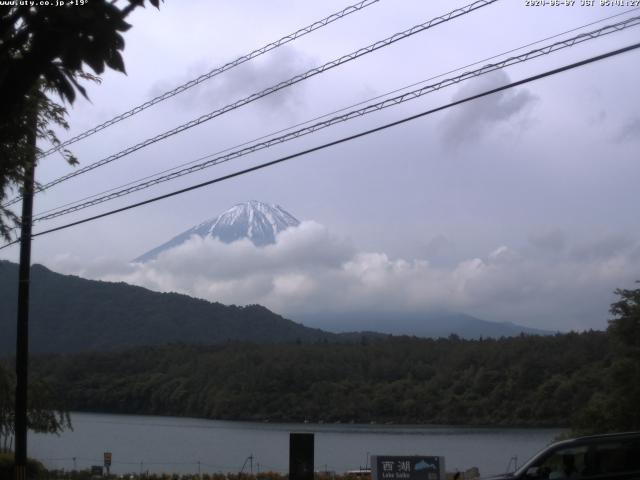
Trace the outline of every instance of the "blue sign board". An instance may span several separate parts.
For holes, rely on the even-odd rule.
[[[434,456],[391,456],[375,455],[371,457],[372,480],[445,480],[445,472],[444,457]]]

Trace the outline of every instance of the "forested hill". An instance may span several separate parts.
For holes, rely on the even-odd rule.
[[[138,348],[122,352],[38,356],[32,362],[35,377],[40,375],[64,398],[69,409],[82,411],[189,416],[219,419],[277,421],[372,422],[504,425],[567,425],[573,416],[582,411],[594,394],[605,390],[612,350],[608,335],[602,331],[551,336],[524,336],[497,340],[421,339],[402,337],[363,341],[356,344],[298,344],[276,345],[232,344],[205,347],[180,345]]]
[[[53,272],[40,265],[33,265],[31,274],[30,331],[31,352],[68,352],[95,351],[145,345],[162,345],[179,342],[211,345],[235,340],[259,343],[278,343],[327,341],[332,342],[357,342],[363,334],[370,338],[386,337],[388,333],[436,337],[448,337],[452,332],[463,338],[514,336],[521,332],[537,334],[550,333],[510,324],[484,321],[468,315],[452,314],[392,316],[370,314],[371,318],[356,318],[345,314],[326,317],[314,316],[317,325],[331,325],[342,333],[334,333],[308,327],[285,318],[259,305],[240,307],[210,302],[175,293],[160,293],[124,283],[102,282]],[[15,351],[15,335],[18,265],[0,260],[0,342],[0,355]],[[380,328],[387,333],[363,332],[344,332],[349,325],[366,325],[370,330]],[[385,325],[403,325],[405,329],[386,330]]]
[[[34,265],[31,270],[30,333],[30,347],[32,352],[74,352],[86,350],[102,350],[137,345],[155,345],[176,342],[210,344],[239,339],[256,342],[282,342],[336,340],[336,335],[290,321],[258,305],[242,307],[222,305],[173,293],[159,293],[123,283],[100,282],[55,273],[40,265]],[[18,264],[0,260],[0,355],[15,351]]]

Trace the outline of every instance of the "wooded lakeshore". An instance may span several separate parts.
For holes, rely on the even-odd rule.
[[[520,426],[569,426],[578,418],[596,394],[607,390],[607,382],[612,376],[614,353],[609,336],[603,332],[592,331],[551,336],[526,336],[498,339],[462,340],[454,336],[447,339],[422,339],[406,337],[375,339],[364,337],[356,344],[333,344],[329,343],[270,345],[235,343],[217,346],[172,345],[161,347],[142,347],[113,352],[39,355],[32,359],[33,374],[51,387],[54,398],[66,409],[74,411],[181,416],[215,419],[290,422],[332,422]]]

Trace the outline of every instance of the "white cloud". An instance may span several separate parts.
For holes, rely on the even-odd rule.
[[[435,267],[425,260],[393,259],[381,252],[358,252],[349,242],[331,235],[325,227],[314,222],[304,222],[299,226],[280,233],[276,244],[260,248],[245,240],[224,244],[215,239],[194,237],[184,244],[145,264],[118,264],[107,259],[98,259],[87,267],[85,262],[77,262],[70,256],[59,256],[48,263],[52,269],[112,281],[123,281],[160,291],[175,291],[228,304],[262,304],[277,312],[294,319],[319,312],[349,313],[383,312],[406,313],[442,311],[463,312],[490,320],[511,321],[534,327],[564,330],[572,328],[604,328],[611,293],[615,288],[630,286],[640,267],[640,258],[634,254],[640,247],[638,243],[622,242],[616,237],[604,238],[593,248],[599,253],[602,246],[613,246],[608,255],[591,255],[576,257],[573,252],[551,262],[544,261],[544,251],[517,251],[502,245],[483,258],[466,259],[451,268]]]
[[[308,70],[313,67],[313,59],[293,47],[287,46],[279,49],[264,57],[260,57],[254,61],[245,63],[226,71],[224,75],[216,76],[183,94],[178,97],[183,106],[188,107],[200,106],[204,105],[218,108],[280,83]],[[301,106],[303,86],[295,88],[287,88],[270,95],[257,103],[263,107],[263,112],[272,113],[276,112],[280,109],[294,109]],[[211,69],[203,60],[194,63],[181,78],[171,83],[165,80],[155,83],[150,90],[150,97],[158,96],[171,89],[201,75]]]
[[[566,241],[564,232],[559,229],[547,229],[547,230],[531,234],[528,241],[537,249],[551,253],[563,251]]]
[[[526,89],[501,91],[458,106],[448,111],[441,125],[443,140],[449,147],[456,147],[473,142],[490,133],[493,129],[506,124],[521,126],[527,120],[523,117],[537,98]],[[510,83],[510,77],[503,70],[498,70],[464,84],[454,96],[453,100],[458,100]]]

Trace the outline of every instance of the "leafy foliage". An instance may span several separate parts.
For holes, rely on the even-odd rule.
[[[290,475],[269,471],[262,471],[258,474],[240,473],[222,473],[182,474],[153,473],[145,472],[141,474],[134,472],[127,473],[124,477],[133,480],[245,480],[288,480]],[[75,471],[61,470],[52,470],[46,472],[46,480],[95,480],[95,476],[91,474],[90,470]],[[314,480],[356,480],[363,478],[359,476],[346,474],[342,475],[331,472],[314,472]],[[0,456],[0,473],[2,473],[2,459]]]
[[[27,95],[24,107],[10,122],[0,123],[0,185],[0,237],[10,240],[12,229],[9,224],[18,224],[18,219],[12,211],[1,204],[4,200],[10,187],[14,184],[22,184],[25,174],[35,157],[42,152],[37,146],[34,150],[33,143],[30,138],[33,129],[34,119],[36,128],[35,135],[37,139],[44,140],[54,145],[61,144],[53,128],[54,124],[67,130],[69,126],[66,120],[66,109],[49,98],[46,93],[38,89],[34,89]],[[77,164],[77,160],[69,149],[61,149],[60,153],[67,162],[72,165]]]
[[[68,413],[61,408],[59,403],[56,399],[53,391],[46,382],[36,378],[29,383],[27,422],[29,429],[35,432],[57,434],[72,426]],[[11,371],[0,364],[0,452],[10,450],[14,432],[15,377]]]
[[[609,331],[619,344],[622,353],[634,357],[640,357],[640,288],[632,290],[624,289],[619,289],[615,292],[621,299],[611,305],[610,312],[615,318],[609,321]]]
[[[144,5],[144,0],[128,0],[125,7],[119,8],[116,1],[94,0],[81,6],[67,5],[51,8],[47,7],[15,6],[4,9],[0,15],[0,33],[2,40],[0,47],[0,77],[2,81],[0,91],[0,103],[7,107],[1,119],[6,120],[20,110],[26,95],[40,82],[59,93],[63,100],[73,103],[77,91],[86,96],[84,88],[77,81],[83,72],[83,64],[87,65],[99,76],[107,67],[124,73],[125,66],[120,52],[124,50],[125,43],[121,34],[131,27],[124,19],[136,8]],[[159,0],[148,0],[155,7],[159,7]]]
[[[125,20],[131,11],[144,4],[144,0],[128,0],[123,8],[117,6],[118,1],[92,0],[83,5],[41,6],[18,5],[5,7],[0,12],[0,123],[0,203],[4,202],[11,185],[20,185],[28,168],[33,161],[33,148],[29,139],[35,135],[55,145],[60,144],[52,126],[68,128],[65,118],[67,109],[48,98],[48,94],[56,94],[65,102],[73,103],[77,91],[86,97],[86,92],[80,81],[97,78],[83,69],[86,64],[99,76],[107,68],[123,72],[125,68],[121,53],[125,45],[122,34],[131,27]],[[10,210],[0,206],[0,236],[9,238],[11,230],[7,225],[17,220]],[[76,160],[69,151],[63,149],[62,156],[71,163]],[[159,0],[148,0],[153,5],[159,7]]]
[[[594,396],[576,420],[576,429],[580,432],[586,433],[640,430],[640,289],[617,289],[616,294],[621,298],[611,305],[610,312],[614,317],[609,323],[608,332],[612,340],[612,361],[604,372],[604,388]]]
[[[36,479],[47,478],[52,480],[57,477],[50,478],[43,464],[36,460],[29,458],[27,461],[27,478],[32,479]],[[12,453],[0,453],[0,478],[5,479],[13,478],[14,457]]]
[[[312,344],[263,345],[234,343],[212,347],[180,345],[138,348],[122,352],[40,356],[33,367],[63,396],[72,410],[141,414],[180,415],[235,420],[421,423],[495,425],[570,425],[573,413],[585,406],[594,393],[603,390],[602,374],[610,358],[609,338],[602,331],[544,337],[526,336],[496,340],[424,339],[393,337],[352,344],[333,344],[321,342]]]

